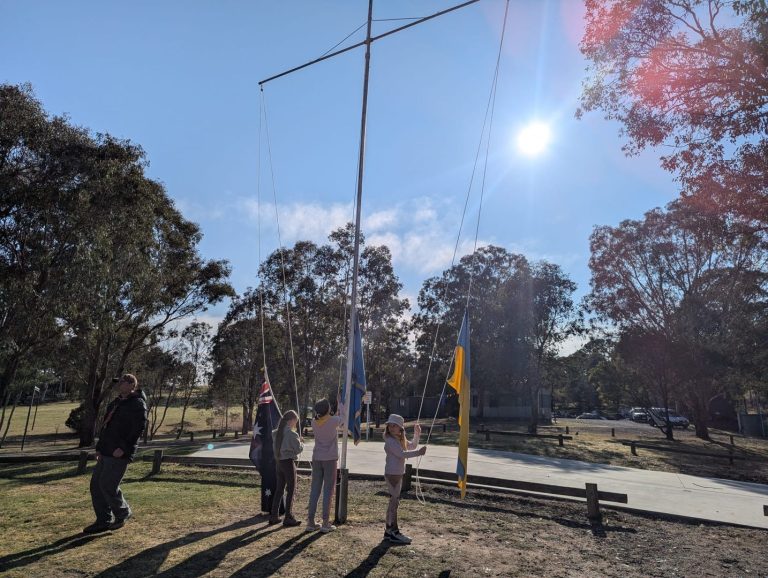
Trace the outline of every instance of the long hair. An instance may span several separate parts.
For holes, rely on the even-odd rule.
[[[289,420],[292,419],[296,419],[298,425],[298,415],[294,410],[289,410],[281,417],[277,428],[277,432],[275,436],[275,450],[276,456],[279,460],[279,454],[282,444],[285,430]]]
[[[395,436],[390,434],[389,425],[398,425],[396,424],[386,424],[384,434],[385,439],[387,436],[392,437],[398,440],[403,449],[403,450],[407,450],[407,444],[405,432],[404,428],[400,428],[399,435]]]

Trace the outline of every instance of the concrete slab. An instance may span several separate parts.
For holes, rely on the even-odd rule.
[[[471,483],[472,474],[505,479],[535,482],[583,488],[585,483],[596,483],[600,490],[628,494],[628,509],[688,517],[711,521],[768,529],[768,516],[763,515],[763,507],[768,504],[768,485],[653,471],[491,450],[469,449],[469,478]],[[348,456],[348,468],[352,473],[383,474],[384,460],[383,442],[378,441],[362,442],[357,447],[349,443]],[[420,460],[411,460],[415,467],[423,469],[455,472],[457,451],[455,447],[430,445],[425,456]],[[214,443],[212,449],[204,448],[191,455],[209,457],[227,457],[248,458],[248,440]],[[311,459],[313,443],[309,440],[300,459]]]

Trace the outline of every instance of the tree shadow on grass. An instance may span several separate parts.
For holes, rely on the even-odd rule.
[[[0,572],[8,571],[12,569],[29,565],[45,557],[59,553],[82,546],[105,535],[104,534],[94,535],[85,535],[81,533],[77,533],[61,539],[53,543],[8,555],[4,556],[0,558]]]
[[[218,534],[249,527],[265,519],[262,514],[248,519],[242,520],[226,526],[202,532],[193,532],[179,538],[165,542],[144,550],[109,568],[96,575],[96,578],[112,578],[156,575],[172,550],[183,547]],[[220,560],[212,558],[204,565],[199,553],[191,557],[199,561],[198,571],[187,574],[181,574],[176,568],[187,569],[186,561],[164,573],[165,576],[177,576],[186,575],[197,576],[209,571],[217,565]],[[258,529],[251,529],[235,539],[242,540],[244,536],[253,536],[266,527]]]
[[[122,485],[137,483],[153,482],[170,483],[177,483],[189,485],[195,484],[200,485],[207,485],[240,488],[246,487],[248,483],[241,481],[227,481],[211,479],[197,479],[193,477],[181,478],[171,478],[161,473],[157,475],[148,474],[142,477],[130,478],[123,480]],[[253,484],[258,485],[257,481],[254,477]]]
[[[73,462],[64,466],[59,463],[54,464],[48,463],[41,463],[5,466],[0,467],[0,479],[7,479],[16,480],[27,483],[45,484],[51,482],[83,475],[76,472],[77,463]]]
[[[297,556],[310,545],[320,538],[323,534],[319,532],[315,532],[302,541],[307,534],[299,534],[287,540],[282,544],[276,547],[271,551],[254,560],[234,573],[230,578],[268,577],[272,575]]]

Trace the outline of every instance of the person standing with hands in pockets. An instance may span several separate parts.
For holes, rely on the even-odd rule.
[[[410,441],[406,439],[403,416],[391,414],[387,420],[384,436],[385,440],[384,447],[386,453],[385,478],[390,496],[386,517],[386,525],[384,535],[384,539],[397,544],[408,544],[412,542],[411,538],[401,533],[398,524],[397,513],[405,468],[405,460],[412,457],[423,456],[426,452],[426,446],[416,449],[420,438],[421,428],[419,424],[414,425],[414,438]]]
[[[136,455],[139,438],[145,429],[147,421],[146,395],[138,388],[138,380],[134,375],[125,373],[122,377],[112,379],[119,395],[107,406],[102,428],[95,448],[97,464],[93,472],[90,484],[90,492],[97,521],[82,530],[87,534],[93,534],[121,528],[132,515],[132,511],[125,499],[120,488],[120,484],[129,464]]]

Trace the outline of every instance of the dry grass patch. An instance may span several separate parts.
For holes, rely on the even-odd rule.
[[[391,546],[381,541],[387,499],[382,482],[351,482],[349,523],[332,534],[304,533],[301,528],[269,527],[258,513],[258,476],[238,471],[164,466],[163,474],[149,479],[149,465],[133,463],[123,487],[137,515],[120,531],[95,537],[78,534],[91,519],[87,476],[71,476],[71,469],[47,465],[0,467],[0,499],[4,513],[0,520],[0,570],[10,577],[89,576],[107,577],[136,576],[363,576],[552,576],[760,576],[768,565],[764,547],[766,531],[705,524],[682,523],[622,512],[606,511],[603,525],[593,526],[586,521],[584,504],[473,491],[463,503],[451,488],[426,487],[426,504],[407,496],[400,506],[401,527],[415,539],[410,547]],[[298,489],[297,516],[305,512],[309,481],[302,479]]]

